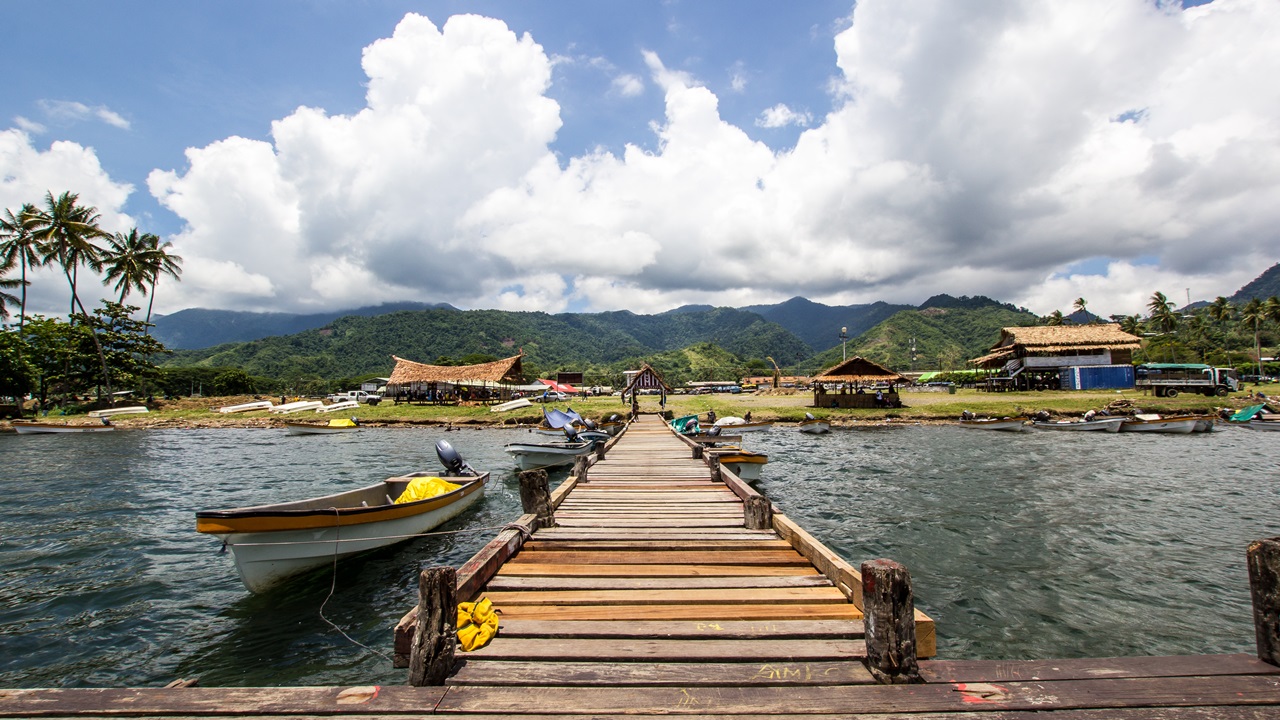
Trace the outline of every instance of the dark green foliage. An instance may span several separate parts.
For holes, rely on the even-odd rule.
[[[1238,306],[1242,306],[1252,299],[1265,300],[1272,296],[1280,296],[1280,262],[1269,268],[1258,277],[1246,285],[1230,298],[1231,302]]]
[[[327,313],[309,314],[246,312],[224,310],[188,309],[164,316],[154,318],[154,335],[169,347],[175,349],[204,349],[228,343],[245,342],[271,336],[289,335],[323,327],[340,317],[351,316],[372,316],[391,312],[430,309],[453,309],[450,305],[410,302],[400,302]]]
[[[753,312],[770,321],[780,325],[801,339],[813,352],[839,346],[840,327],[847,327],[847,335],[851,338],[856,337],[900,311],[912,309],[911,305],[899,305],[880,302],[864,305],[828,306],[798,296],[779,304],[746,307],[742,310]],[[788,364],[784,359],[775,355],[780,364]]]
[[[7,404],[21,397],[35,388],[35,370],[26,358],[26,345],[19,340],[16,330],[0,330],[0,403]]]
[[[223,396],[258,393],[257,385],[252,377],[242,370],[235,368],[223,371],[212,380],[211,394]]]

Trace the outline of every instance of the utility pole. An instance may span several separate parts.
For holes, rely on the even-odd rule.
[[[847,327],[842,326],[840,332],[839,338],[842,344],[842,362],[847,361],[847,352],[846,348],[847,334]]]
[[[910,340],[910,370],[914,372],[914,365],[916,358],[916,340],[913,336]]]

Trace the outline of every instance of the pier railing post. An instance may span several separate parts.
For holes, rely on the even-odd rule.
[[[744,525],[746,529],[757,530],[768,530],[772,528],[773,515],[771,502],[763,496],[759,495],[748,496],[744,501]]]
[[[587,479],[587,474],[590,463],[589,457],[585,455],[578,455],[574,460],[572,475],[577,478],[580,483]]]
[[[554,509],[550,497],[547,472],[543,469],[535,469],[521,472],[518,475],[521,501],[524,513],[537,515],[539,528],[555,527]],[[577,469],[577,461],[575,461],[575,473]]]
[[[1247,557],[1258,655],[1259,659],[1274,665],[1280,665],[1280,537],[1254,541],[1247,550]]]
[[[700,444],[695,444],[691,449],[693,459],[702,459],[704,456],[704,447]]]
[[[906,684],[923,682],[918,669],[913,596],[909,571],[899,563],[885,558],[865,562],[861,565],[863,606],[868,667],[874,677],[882,684]]]
[[[707,456],[707,463],[710,471],[710,475],[713,482],[722,482],[722,474],[719,459],[719,455],[712,453]]]
[[[411,650],[409,681],[412,686],[441,686],[453,670],[457,641],[456,635],[457,629],[456,570],[449,566],[439,566],[425,569],[419,575],[419,604],[416,627]]]

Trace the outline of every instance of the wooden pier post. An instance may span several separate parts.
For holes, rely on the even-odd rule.
[[[691,447],[692,457],[694,459],[702,459],[704,456],[704,447],[700,444],[695,444]]]
[[[885,558],[865,562],[861,565],[863,606],[868,667],[874,677],[882,684],[906,684],[923,682],[918,669],[913,596],[909,571],[899,563]]]
[[[1274,665],[1280,665],[1280,537],[1255,541],[1249,545],[1247,556],[1258,656],[1261,660]]]
[[[711,453],[706,456],[706,460],[709,468],[711,478],[713,482],[722,482],[723,480],[720,463],[719,454]]]
[[[577,478],[580,483],[587,479],[587,473],[590,463],[589,457],[583,455],[578,455],[574,460],[572,475]]]
[[[772,529],[773,517],[771,501],[761,495],[748,496],[744,501],[744,525],[746,529],[757,530],[767,530]]]
[[[547,528],[555,526],[554,510],[550,498],[547,472],[543,469],[535,469],[518,473],[521,500],[524,513],[537,515],[538,527]],[[577,470],[577,463],[575,459],[575,473]]]
[[[425,569],[419,575],[419,603],[416,627],[412,643],[409,678],[410,684],[414,686],[442,686],[453,670],[457,641],[457,627],[456,570],[449,566],[438,566]]]

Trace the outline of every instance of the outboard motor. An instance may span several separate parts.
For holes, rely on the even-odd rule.
[[[707,432],[707,436],[718,436],[722,434],[723,428],[722,426],[712,426]]]
[[[582,422],[587,430],[591,430],[593,431],[597,429],[596,423],[588,418],[583,417]]]
[[[805,412],[805,419],[808,420],[812,420],[816,419],[812,413]]]
[[[436,453],[448,476],[474,476],[480,474],[465,462],[457,451],[446,440],[437,440],[436,445]]]

